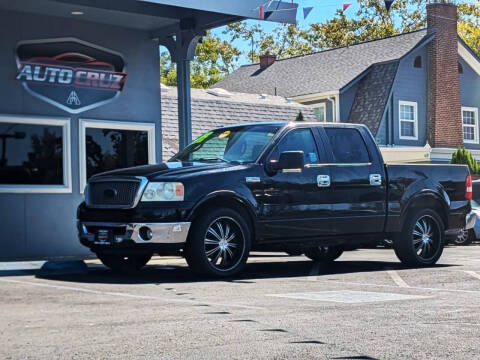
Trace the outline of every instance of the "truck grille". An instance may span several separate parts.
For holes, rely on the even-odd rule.
[[[137,179],[127,180],[106,180],[98,179],[100,180],[89,182],[86,199],[87,206],[92,207],[121,208],[130,208],[134,207],[137,196],[141,186],[141,180]]]

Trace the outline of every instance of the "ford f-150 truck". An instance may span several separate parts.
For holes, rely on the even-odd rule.
[[[142,268],[154,254],[164,255],[179,252],[185,257],[190,268],[198,273],[218,277],[230,276],[242,270],[251,251],[276,251],[299,252],[316,261],[331,262],[340,256],[344,250],[369,246],[385,239],[392,239],[396,256],[407,266],[426,266],[435,264],[442,254],[447,230],[451,232],[473,227],[476,218],[470,214],[472,191],[468,166],[403,164],[385,165],[371,132],[363,125],[292,122],[288,123],[258,123],[226,127],[206,132],[166,163],[118,170],[97,175],[89,179],[85,192],[85,201],[78,207],[78,228],[80,242],[91,249],[106,266],[116,270],[133,270]]]

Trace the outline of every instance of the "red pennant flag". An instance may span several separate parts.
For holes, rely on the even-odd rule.
[[[263,20],[264,16],[263,5],[260,5],[259,8],[259,19]]]
[[[352,4],[353,3],[344,3],[343,6],[343,11],[344,11],[349,8]]]

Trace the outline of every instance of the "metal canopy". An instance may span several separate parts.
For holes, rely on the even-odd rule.
[[[185,147],[191,140],[190,87],[190,62],[193,58],[197,44],[205,33],[209,29],[245,19],[259,19],[261,12],[266,20],[276,22],[291,23],[295,22],[298,5],[289,1],[285,2],[278,0],[242,0],[236,1],[226,0],[48,0],[0,0],[0,10],[24,12],[48,16],[55,16],[130,28],[149,32],[151,37],[168,48],[172,56],[172,60],[177,63],[178,102],[179,124],[179,138],[180,148]],[[81,12],[82,16],[74,16],[71,12]]]

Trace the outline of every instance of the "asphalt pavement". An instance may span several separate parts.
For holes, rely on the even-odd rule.
[[[190,272],[182,258],[154,258],[144,270],[134,275],[116,275],[95,261],[87,262],[89,273],[65,275],[46,275],[34,269],[0,270],[0,359],[315,359],[480,359],[480,246],[448,247],[437,267],[408,270],[398,262],[392,250],[381,249],[346,252],[334,265],[327,266],[313,262],[302,256],[293,257],[282,254],[252,254],[245,272],[241,276],[221,281],[200,279]]]

